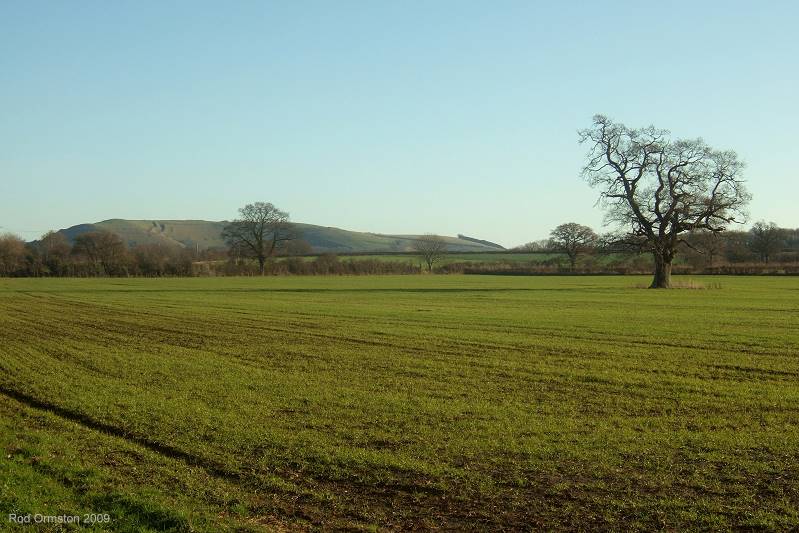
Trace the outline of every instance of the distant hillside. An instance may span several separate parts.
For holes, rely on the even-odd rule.
[[[498,244],[494,243],[490,241],[478,239],[464,235],[458,233],[457,237],[462,240],[476,243],[480,244],[500,250],[504,250],[505,248]]]
[[[214,222],[195,220],[165,220],[161,221],[112,219],[92,224],[83,224],[60,230],[70,242],[80,234],[92,231],[104,230],[118,234],[130,246],[158,243],[183,247],[198,247],[203,249],[223,247],[224,243],[221,238],[221,232],[225,224],[224,222]]]
[[[131,246],[142,244],[158,243],[183,247],[206,249],[213,248],[222,248],[226,245],[220,236],[226,222],[222,221],[180,220],[135,220],[113,219],[91,224],[83,224],[60,230],[71,242],[80,234],[92,231],[104,230],[116,233]],[[314,252],[354,253],[363,252],[395,252],[410,251],[414,241],[421,236],[415,235],[389,235],[350,231],[332,227],[326,227],[308,224],[294,223],[302,238],[310,244]],[[466,237],[445,237],[449,251],[462,252],[497,251],[505,249],[497,244]]]

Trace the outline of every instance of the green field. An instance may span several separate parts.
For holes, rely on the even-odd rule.
[[[111,522],[97,529],[190,531],[332,529],[661,529],[799,529],[799,278],[700,278],[713,289],[657,291],[639,289],[649,278],[607,277],[378,276],[154,279],[0,279],[0,527],[14,530],[5,515],[109,513]]]

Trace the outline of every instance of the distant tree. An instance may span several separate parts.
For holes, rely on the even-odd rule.
[[[714,267],[714,260],[721,254],[724,249],[725,242],[720,233],[704,230],[697,230],[692,232],[687,236],[686,243],[690,248],[702,254],[706,254],[707,262],[707,266]]]
[[[543,239],[536,241],[532,241],[516,247],[512,250],[520,252],[544,252],[549,250],[550,243],[549,239]]]
[[[319,274],[336,274],[340,272],[341,268],[341,263],[339,260],[337,255],[332,253],[323,253],[317,257],[313,263],[314,269],[314,273]]]
[[[791,229],[783,229],[786,247],[794,251],[799,251],[799,228]]]
[[[130,252],[134,260],[135,268],[137,273],[147,276],[158,276],[162,275],[166,272],[170,259],[171,254],[168,246],[160,243],[148,243],[146,244],[139,244],[131,248]]]
[[[727,261],[731,263],[741,263],[756,260],[757,256],[752,251],[750,247],[751,239],[751,233],[747,231],[726,231],[719,235],[723,243],[723,250],[722,254]]]
[[[287,242],[279,251],[279,255],[288,256],[293,256],[308,255],[313,253],[313,248],[305,239],[297,238]]]
[[[412,248],[428,266],[428,271],[432,272],[434,264],[439,261],[445,254],[447,245],[445,240],[440,236],[432,234],[426,234],[413,241]]]
[[[19,273],[25,276],[39,277],[43,275],[49,273],[43,262],[41,253],[36,243],[26,243],[25,246],[24,264]]]
[[[289,221],[289,214],[278,209],[271,203],[258,202],[253,204],[248,204],[239,210],[240,217],[225,226],[222,235],[228,245],[242,255],[253,257],[258,261],[260,274],[264,275],[266,260],[274,255],[277,247],[294,238],[293,226]]]
[[[617,232],[611,231],[598,235],[595,245],[595,249],[598,253],[607,254],[624,254],[631,251],[631,247],[623,243],[623,237],[620,237]]]
[[[575,267],[578,254],[591,250],[596,244],[598,236],[590,227],[571,222],[557,226],[550,234],[550,249],[554,251],[558,251],[566,254],[569,259],[571,270]]]
[[[779,252],[782,248],[784,239],[783,232],[774,222],[768,223],[764,221],[759,221],[752,226],[750,233],[749,248],[757,254],[762,262],[768,263],[773,255]]]
[[[193,260],[197,253],[194,248],[184,248],[179,246],[161,243],[149,243],[134,246],[131,250],[131,256],[133,257],[137,274],[151,276],[180,275],[184,276],[192,274]]]
[[[95,231],[81,234],[75,237],[72,254],[86,258],[94,274],[102,274],[111,275],[120,274],[125,271],[126,247],[119,235],[108,231]]]
[[[46,268],[48,273],[52,275],[63,275],[67,269],[71,247],[67,239],[61,232],[49,231],[43,235],[38,242],[37,246],[42,262]]]
[[[9,233],[0,234],[0,276],[7,276],[15,274],[25,267],[26,248],[24,240],[13,234]]]
[[[745,217],[744,209],[750,198],[744,187],[742,177],[743,164],[735,152],[714,150],[701,140],[670,140],[668,131],[653,128],[632,129],[596,114],[591,127],[580,132],[580,142],[591,146],[582,174],[590,185],[600,190],[600,200],[607,209],[607,220],[621,228],[619,242],[633,249],[652,253],[655,266],[651,288],[667,288],[671,286],[672,262],[686,232],[702,229],[720,233],[729,223],[742,222]]]

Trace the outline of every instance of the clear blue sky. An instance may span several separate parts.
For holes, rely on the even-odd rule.
[[[260,200],[275,203],[298,221],[373,232],[467,234],[511,245],[545,237],[560,222],[575,221],[601,228],[602,214],[594,205],[596,194],[578,176],[586,149],[578,145],[576,130],[588,126],[593,113],[602,113],[633,126],[656,124],[679,136],[702,137],[715,147],[734,149],[747,161],[752,220],[765,219],[789,227],[799,226],[799,179],[794,156],[799,135],[799,2],[609,2],[459,1],[47,2],[3,0],[0,11],[0,226],[32,240],[45,230],[111,218],[230,220],[242,204]]]

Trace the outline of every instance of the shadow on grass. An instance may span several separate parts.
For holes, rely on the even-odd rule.
[[[90,429],[108,434],[136,444],[166,457],[182,461],[188,465],[202,468],[210,475],[224,479],[237,481],[241,477],[239,473],[227,469],[204,458],[193,455],[174,447],[133,435],[120,428],[93,419],[84,414],[67,409],[39,399],[31,395],[0,385],[0,393],[27,406],[46,411],[59,417],[79,424]]]
[[[115,531],[135,531],[150,530],[176,532],[191,531],[192,527],[184,516],[170,510],[159,508],[151,503],[138,501],[128,496],[114,493],[91,497],[90,502],[95,513],[107,513],[112,519],[111,525]]]

